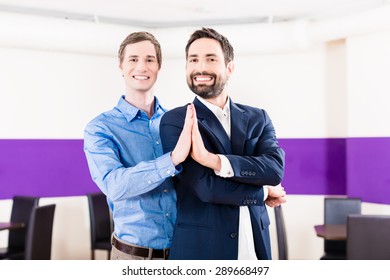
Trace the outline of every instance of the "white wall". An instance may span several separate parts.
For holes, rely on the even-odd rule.
[[[390,100],[390,85],[389,81],[390,65],[390,30],[366,34],[365,36],[355,36],[348,39],[347,44],[348,51],[347,55],[348,65],[348,129],[348,136],[355,137],[390,136],[390,127],[388,123],[390,119],[390,112],[389,108]]]
[[[238,56],[235,60],[235,71],[229,82],[229,91],[234,101],[240,103],[248,104],[266,109],[274,124],[278,137],[284,138],[307,137],[325,137],[327,118],[327,108],[323,106],[326,98],[324,69],[325,59],[325,50],[323,45],[304,52],[279,53],[264,55]]]
[[[107,110],[115,105],[123,87],[116,60],[112,57],[75,54],[71,53],[20,49],[0,48],[0,117],[2,121],[2,128],[0,132],[0,138],[57,139],[81,138],[86,123],[100,111]]]

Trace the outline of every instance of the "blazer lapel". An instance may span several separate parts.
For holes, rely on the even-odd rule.
[[[244,155],[244,149],[249,120],[247,115],[244,110],[240,108],[230,99],[231,125],[231,143],[233,154],[240,155]]]
[[[203,104],[195,97],[194,102],[193,102],[195,106],[198,120],[200,124],[199,128],[202,132],[203,127],[207,135],[211,135],[214,137],[204,137],[203,140],[208,140],[211,144],[215,143],[217,145],[213,145],[218,150],[210,152],[225,154],[232,154],[232,149],[231,145],[230,140],[224,129],[222,125],[215,115]],[[219,145],[216,143],[218,141]],[[205,144],[207,149],[206,142]]]

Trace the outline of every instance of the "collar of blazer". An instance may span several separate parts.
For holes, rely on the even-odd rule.
[[[195,106],[199,123],[199,130],[203,131],[202,135],[205,142],[205,146],[207,149],[211,149],[210,152],[222,154],[243,154],[248,122],[247,116],[244,110],[235,105],[230,98],[231,137],[231,140],[229,138],[220,122],[214,114],[201,102],[196,97],[193,102]]]

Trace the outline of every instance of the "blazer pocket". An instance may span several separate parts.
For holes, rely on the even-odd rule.
[[[179,223],[178,222],[177,227],[181,228],[194,229],[198,229],[211,230],[212,228],[212,226],[208,225],[191,224],[187,223]]]

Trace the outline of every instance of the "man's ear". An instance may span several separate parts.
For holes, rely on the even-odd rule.
[[[234,70],[234,63],[235,62],[231,61],[227,64],[227,75],[229,78],[232,74]]]
[[[124,77],[123,70],[122,63],[120,62],[119,61],[118,68],[123,78],[123,75]]]

